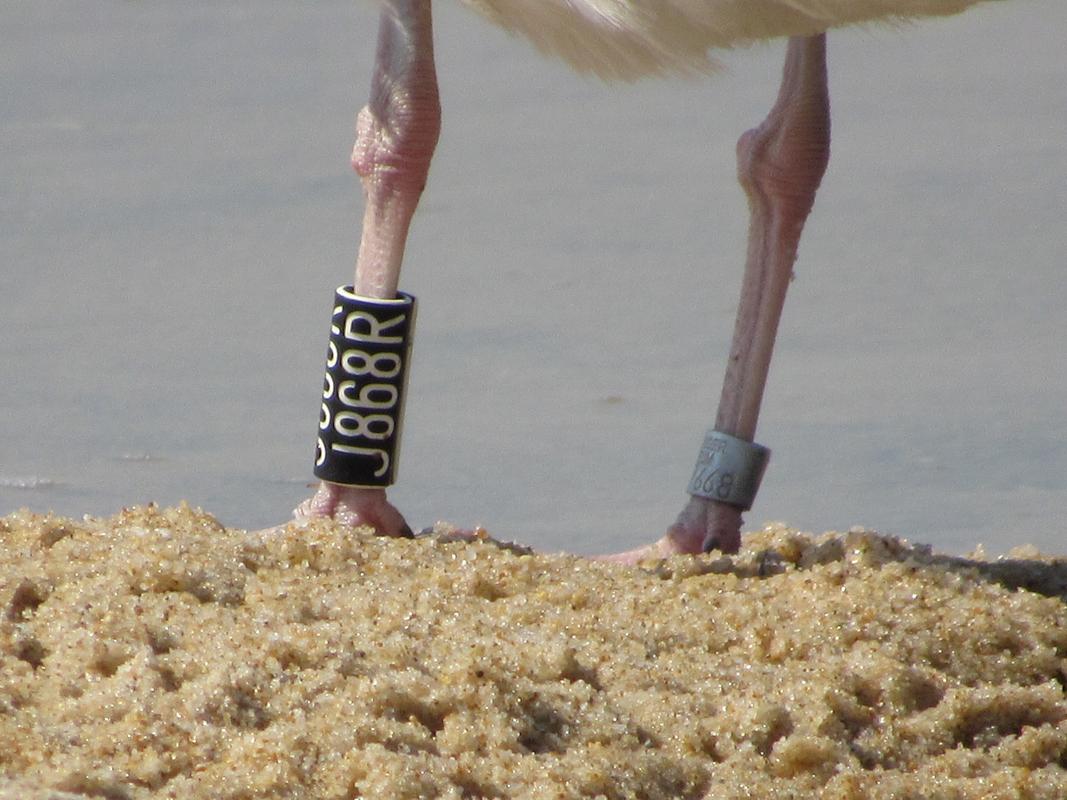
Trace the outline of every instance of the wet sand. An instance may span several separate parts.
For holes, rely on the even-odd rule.
[[[922,547],[861,531],[812,537],[777,526],[748,535],[738,557],[678,558],[633,569],[561,555],[520,554],[484,541],[386,540],[319,522],[266,537],[228,529],[199,511],[147,507],[84,523],[21,512],[0,521],[0,798],[587,798],[1062,798],[1067,796],[1067,610],[1067,563],[1023,550],[995,563],[939,556]]]
[[[37,0],[3,4],[0,230],[4,381],[0,381],[0,514],[25,506],[79,518],[153,500],[169,506],[185,498],[235,527],[273,525],[308,495],[333,290],[352,276],[363,211],[361,187],[349,164],[355,114],[368,97],[379,4],[363,1],[180,3]],[[434,4],[444,128],[405,257],[401,286],[420,302],[396,504],[419,528],[439,518],[482,525],[546,551],[635,548],[674,519],[721,388],[746,250],[747,205],[736,179],[736,138],[764,117],[778,90],[785,42],[718,54],[727,69],[708,80],[606,85],[579,76],[450,1]],[[830,40],[833,155],[803,240],[775,350],[758,439],[775,453],[750,524],[783,519],[815,532],[861,524],[961,554],[983,541],[996,554],[1025,543],[1062,553],[1067,515],[1066,373],[1063,364],[1067,80],[1065,0],[988,2],[962,15],[908,26],[840,30]]]

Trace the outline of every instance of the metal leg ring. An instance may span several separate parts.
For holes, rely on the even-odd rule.
[[[714,430],[709,430],[702,445],[688,490],[689,495],[718,501],[745,510],[751,509],[770,456],[769,448]]]

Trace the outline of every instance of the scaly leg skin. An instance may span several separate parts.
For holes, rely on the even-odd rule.
[[[387,0],[381,13],[375,68],[369,103],[357,116],[357,137],[351,161],[362,181],[366,206],[353,286],[355,294],[373,298],[395,298],[409,225],[424,187],[440,129],[441,117],[434,62],[430,0]],[[385,490],[349,486],[322,481],[315,495],[293,511],[297,520],[313,517],[331,517],[350,525],[369,524],[382,535],[411,536],[411,531],[400,512],[387,501]]]
[[[790,39],[778,99],[763,123],[742,135],[737,145],[739,181],[747,194],[751,211],[746,264],[734,335],[714,429],[747,441],[753,440],[780,316],[796,256],[801,233],[829,159],[830,119],[825,56],[825,35]],[[735,552],[740,548],[741,511],[735,507],[693,495],[665,536],[653,544],[602,558],[629,563],[678,553]]]

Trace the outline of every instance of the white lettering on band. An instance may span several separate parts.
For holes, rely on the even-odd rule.
[[[352,311],[346,316],[344,335],[346,339],[353,341],[386,344],[397,344],[403,342],[403,337],[399,335],[385,335],[384,331],[401,326],[407,321],[407,314],[400,314],[388,320],[379,320],[371,314],[361,311]],[[365,327],[365,331],[357,329],[357,326]]]
[[[390,409],[395,406],[399,395],[397,388],[388,384],[371,383],[360,387],[358,395],[353,396],[358,384],[354,381],[342,381],[338,387],[338,398],[346,407],[361,409]]]
[[[370,353],[357,349],[349,349],[344,351],[341,361],[342,367],[347,374],[357,376],[370,375],[377,378],[389,378],[396,377],[402,370],[402,359],[400,353],[388,352]]]
[[[378,456],[381,460],[381,465],[373,474],[379,478],[386,473],[389,467],[390,461],[389,454],[385,451],[380,449],[356,447],[347,445],[337,444],[332,444],[331,449],[337,452],[361,456]]]
[[[390,438],[396,426],[393,417],[387,414],[370,414],[366,415],[346,411],[335,414],[333,424],[334,430],[343,437],[362,437],[374,440],[384,440]]]

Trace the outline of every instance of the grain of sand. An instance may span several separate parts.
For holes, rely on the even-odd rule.
[[[0,520],[0,798],[33,799],[486,798],[1067,798],[1067,562],[1025,553],[996,562],[943,557],[901,541],[861,531],[813,537],[775,526],[748,536],[738,557],[681,557],[635,569],[567,556],[516,553],[484,541],[388,540],[321,521],[268,536],[227,529],[200,511],[147,507],[84,523],[21,512]]]

